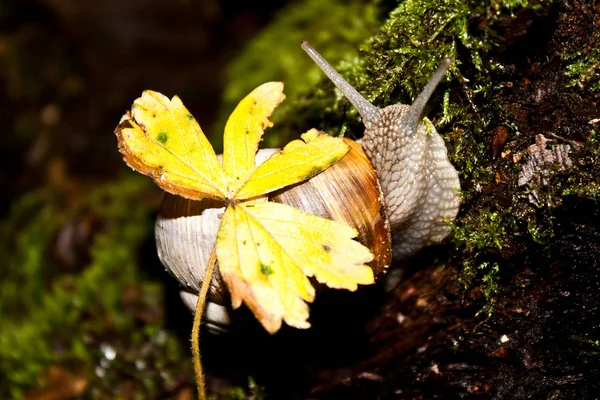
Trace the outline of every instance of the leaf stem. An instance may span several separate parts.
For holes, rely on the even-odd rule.
[[[199,400],[206,400],[205,382],[202,367],[200,355],[200,327],[202,318],[205,308],[206,299],[213,275],[216,262],[216,242],[213,247],[205,273],[204,279],[200,289],[196,306],[191,337],[194,368]]]

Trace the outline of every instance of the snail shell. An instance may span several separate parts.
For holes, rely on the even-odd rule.
[[[386,212],[383,194],[376,173],[367,157],[358,143],[345,138],[345,142],[351,146],[350,151],[335,164],[310,180],[273,193],[268,200],[293,206],[312,214],[346,223],[358,230],[357,240],[370,249],[375,258],[370,264],[376,278],[382,276],[391,261],[391,248],[390,225]],[[162,263],[182,285],[182,298],[190,309],[194,309],[200,286],[204,279],[205,270],[225,208],[224,202],[208,199],[197,201],[165,193],[156,223],[155,231],[158,254]],[[207,326],[214,331],[222,330],[229,322],[229,299],[225,285],[217,269],[209,292],[206,313]],[[263,162],[277,149],[263,149],[258,152],[255,160],[257,165]]]

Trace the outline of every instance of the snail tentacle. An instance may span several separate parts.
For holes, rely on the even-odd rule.
[[[406,124],[415,131],[423,120],[425,108],[431,96],[451,65],[453,61],[451,57],[445,57],[426,85],[410,107],[407,117]]]
[[[335,85],[353,105],[357,109],[361,116],[365,125],[369,125],[376,120],[379,113],[379,109],[368,101],[335,70],[307,41],[302,41],[301,46],[313,60],[322,70]]]

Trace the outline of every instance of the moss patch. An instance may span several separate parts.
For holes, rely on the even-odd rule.
[[[31,388],[51,384],[42,378],[53,368],[84,376],[85,394],[94,398],[116,398],[127,390],[121,371],[130,371],[132,390],[144,397],[157,397],[166,387],[181,379],[192,381],[190,365],[180,361],[189,357],[186,349],[173,334],[163,330],[161,285],[143,277],[137,258],[139,246],[151,234],[152,222],[150,212],[155,203],[142,201],[153,189],[147,179],[129,173],[114,182],[93,189],[74,203],[65,201],[65,194],[55,189],[42,189],[27,195],[15,202],[9,219],[0,226],[1,251],[0,310],[3,317],[0,335],[0,398],[19,399]],[[85,264],[84,270],[72,269]]]

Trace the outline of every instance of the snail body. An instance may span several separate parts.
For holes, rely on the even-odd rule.
[[[361,115],[365,126],[364,136],[358,143],[345,138],[351,149],[340,161],[308,181],[274,193],[269,200],[294,206],[312,214],[346,223],[359,231],[358,240],[374,253],[374,259],[370,264],[376,278],[382,276],[391,263],[392,255],[396,260],[410,256],[423,247],[440,242],[452,230],[446,221],[455,219],[459,205],[459,182],[457,172],[447,159],[447,152],[443,141],[431,123],[422,117],[426,103],[451,63],[449,59],[445,60],[412,105],[397,104],[380,109],[371,104],[351,86],[307,43],[303,42],[302,47],[357,109]],[[204,273],[216,236],[225,205],[209,198],[198,201],[165,194],[156,224],[156,241],[160,260],[182,285],[182,298],[190,309],[194,310],[200,285],[204,279]],[[222,278],[217,273],[212,282],[206,314],[207,327],[214,332],[222,330],[229,324],[229,301]],[[256,156],[257,166],[278,149],[261,149]]]
[[[447,221],[455,219],[460,203],[458,192],[460,184],[457,172],[448,159],[445,144],[433,125],[423,117],[425,107],[433,92],[452,62],[450,58],[445,58],[440,66],[412,105],[396,104],[380,109],[374,106],[361,95],[306,42],[302,42],[302,47],[359,112],[365,126],[364,135],[360,142],[376,171],[383,190],[392,231],[393,255],[395,259],[406,258],[426,246],[438,243],[450,233],[451,229]]]

